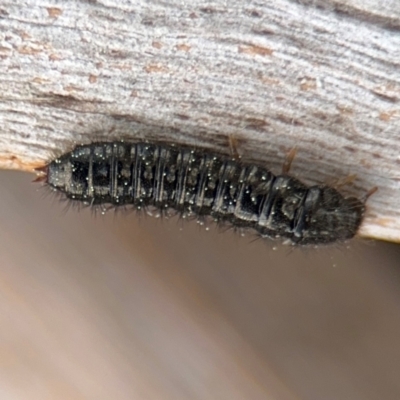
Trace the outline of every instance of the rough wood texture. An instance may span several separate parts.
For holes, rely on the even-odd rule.
[[[275,171],[279,169],[285,154],[294,146],[298,146],[298,156],[293,165],[292,173],[310,183],[326,182],[352,174],[358,175],[355,184],[344,190],[360,196],[376,185],[380,190],[368,202],[369,210],[360,234],[388,240],[400,240],[400,208],[397,200],[400,187],[399,103],[400,99],[400,4],[396,1],[383,0],[311,1],[201,1],[62,1],[50,3],[44,0],[6,1],[0,3],[0,117],[2,132],[0,136],[0,167],[27,170],[42,165],[53,156],[79,143],[101,140],[145,138],[203,146],[226,152],[229,134],[236,136],[243,158],[264,162]]]

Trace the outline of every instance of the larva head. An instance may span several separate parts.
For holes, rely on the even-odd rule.
[[[88,163],[81,162],[78,160],[71,160],[70,154],[67,155],[54,160],[47,167],[47,183],[53,190],[65,193],[68,198],[75,200],[86,200],[86,195],[88,183]]]
[[[294,232],[295,235],[294,242],[301,245],[316,244],[325,244],[343,241],[350,239],[355,236],[361,223],[365,208],[364,204],[356,198],[352,197],[345,198],[334,188],[322,186],[316,186],[309,189],[303,205],[296,218]]]
[[[78,146],[71,152],[63,155],[50,163],[47,167],[47,184],[56,191],[64,193],[66,197],[72,200],[76,200],[84,204],[89,204],[93,205],[110,203],[112,201],[111,188],[112,184],[116,182],[112,180],[111,169],[113,154],[120,155],[117,151],[114,153],[114,149],[119,150],[119,147],[105,143],[97,143],[94,148],[86,145]]]
[[[64,192],[65,190],[67,181],[70,174],[69,171],[69,164],[67,158],[59,158],[52,161],[47,167],[47,183],[52,189]]]

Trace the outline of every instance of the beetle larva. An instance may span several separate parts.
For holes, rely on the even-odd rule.
[[[92,205],[110,204],[114,206],[132,205],[138,208],[153,206],[160,210],[173,209],[186,216],[202,217],[209,216],[217,221],[226,221],[236,227],[253,229],[263,237],[280,238],[291,244],[313,245],[344,241],[353,237],[358,231],[365,209],[364,203],[354,197],[344,197],[335,188],[324,185],[307,186],[297,179],[286,174],[275,176],[266,168],[199,149],[158,144],[115,142],[100,142],[80,146],[49,163],[45,171],[47,184],[56,191],[62,192],[71,200]]]

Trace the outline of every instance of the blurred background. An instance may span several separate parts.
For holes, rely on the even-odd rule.
[[[64,210],[65,205],[32,182],[33,175],[1,170],[0,215],[0,399],[13,400],[78,399],[174,399],[239,399],[398,400],[400,396],[400,245],[355,239],[350,244],[320,249],[291,249],[278,244],[209,227],[174,219],[162,220],[124,212],[93,216],[89,210]]]

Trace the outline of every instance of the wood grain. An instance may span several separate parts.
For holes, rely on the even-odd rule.
[[[79,2],[68,0],[50,5],[45,0],[1,1],[0,12],[0,167],[31,171],[78,143],[86,143],[96,140],[142,139],[183,143],[229,152],[228,139],[231,134],[237,139],[241,153],[246,159],[264,163],[276,172],[280,170],[285,154],[296,145],[298,155],[292,173],[310,183],[330,182],[356,173],[356,183],[343,190],[361,196],[375,186],[380,189],[368,202],[368,213],[360,233],[365,236],[400,241],[399,181],[400,49],[400,6],[393,0],[294,1],[284,0],[262,2],[241,0],[204,2],[200,1],[101,1]]]

